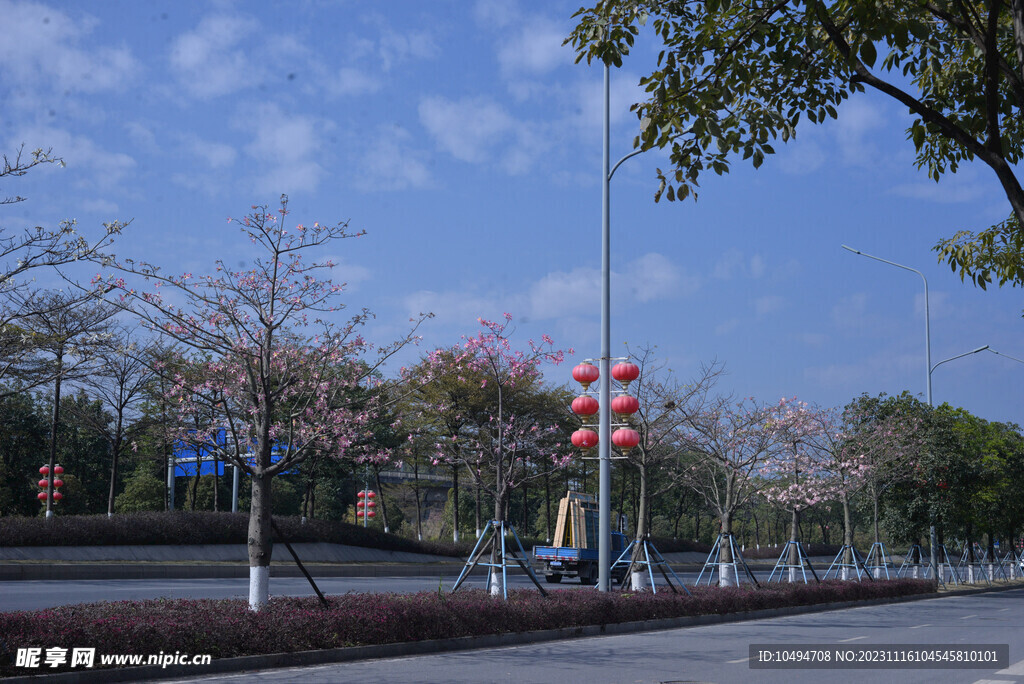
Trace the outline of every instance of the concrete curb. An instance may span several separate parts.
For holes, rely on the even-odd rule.
[[[500,647],[595,636],[604,636],[736,622],[846,609],[850,608],[1010,590],[1023,588],[1023,583],[1013,585],[995,586],[889,598],[778,608],[723,615],[707,615],[524,632],[412,642],[226,658],[214,661],[209,666],[148,666],[2,678],[5,684],[26,684],[43,680],[64,684],[98,684],[155,679],[164,679],[239,672],[250,670],[298,667],[376,659]]]

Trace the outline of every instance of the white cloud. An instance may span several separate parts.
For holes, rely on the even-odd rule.
[[[516,2],[509,0],[478,0],[474,7],[474,16],[478,25],[486,29],[502,28],[510,25],[520,18],[520,12]]]
[[[415,317],[422,313],[433,313],[437,323],[443,325],[447,324],[469,329],[476,324],[476,320],[483,312],[500,310],[496,300],[476,293],[460,292],[449,292],[445,293],[428,290],[422,290],[405,297],[404,304],[409,316]]]
[[[839,109],[839,116],[832,128],[838,146],[846,163],[858,166],[877,166],[880,154],[871,134],[875,131],[883,128],[889,123],[881,107],[864,98],[855,97],[844,102]]]
[[[868,296],[866,293],[855,293],[855,294],[842,298],[837,304],[833,306],[831,314],[834,323],[840,328],[860,327],[863,323],[867,314]]]
[[[431,175],[419,152],[410,147],[411,135],[404,129],[396,127],[381,130],[363,156],[358,169],[358,175],[355,182],[356,187],[364,192],[401,190],[409,188],[422,188],[431,185]]]
[[[91,33],[99,23],[95,19],[84,15],[72,17],[56,9],[37,3],[0,0],[0,14],[3,18],[5,39],[0,42],[0,68],[5,74],[5,78],[34,90],[44,82],[51,83],[58,91],[91,93],[125,88],[134,82],[142,70],[140,65],[128,49],[121,47],[79,47],[80,41]]]
[[[380,38],[378,52],[382,69],[388,72],[394,65],[413,59],[420,60],[431,59],[439,53],[439,49],[432,35],[425,31],[419,31],[402,34],[389,30],[384,30]]]
[[[628,264],[624,274],[626,280],[619,286],[626,285],[633,299],[641,303],[658,300],[680,295],[687,296],[697,291],[700,283],[697,277],[685,277],[672,262],[661,254],[649,253]]]
[[[755,279],[761,278],[766,273],[766,265],[764,259],[759,255],[755,255],[750,259],[749,268],[750,276]]]
[[[767,271],[767,265],[762,255],[756,254],[748,259],[740,249],[731,248],[721,255],[712,270],[712,277],[723,280],[730,280],[736,277],[745,277],[756,279],[763,277]]]
[[[986,194],[990,189],[980,183],[968,182],[959,182],[952,176],[939,183],[928,181],[895,185],[888,191],[895,196],[945,204],[970,202],[978,199]]]
[[[82,209],[87,212],[99,214],[107,216],[112,220],[119,211],[119,206],[114,202],[103,199],[91,199],[83,202]]]
[[[496,102],[483,98],[464,98],[456,102],[442,97],[430,97],[421,101],[419,108],[420,120],[439,146],[457,159],[472,163],[481,163],[492,157],[493,149],[514,133],[517,125],[514,119]]]
[[[777,295],[768,295],[759,297],[754,300],[754,307],[756,315],[761,317],[778,312],[785,306],[785,299]]]
[[[350,96],[370,94],[379,91],[382,85],[382,80],[371,75],[368,71],[354,67],[344,67],[339,69],[336,75],[326,83],[326,88],[329,94],[336,96]]]
[[[487,311],[517,311],[523,321],[560,320],[579,315],[581,311],[594,313],[600,309],[600,270],[592,268],[577,268],[567,272],[561,271],[551,272],[532,284],[524,293],[496,294],[483,295],[476,292],[454,291],[448,292],[420,291],[406,299],[406,309],[410,315],[424,311],[432,311],[443,324],[471,320]],[[616,306],[670,299],[692,294],[698,287],[697,279],[686,275],[661,254],[650,253],[630,262],[622,271],[612,273],[612,291]]]
[[[213,169],[220,169],[229,167],[234,164],[238,154],[235,148],[227,144],[203,140],[192,134],[182,135],[182,144],[190,153],[204,161],[207,166]]]
[[[574,55],[570,47],[561,45],[566,35],[564,29],[556,22],[538,18],[534,18],[519,25],[513,35],[498,47],[498,60],[502,71],[506,76],[522,74],[537,75],[544,74],[560,66],[573,64]]]
[[[714,330],[715,334],[720,336],[734,332],[740,326],[741,322],[737,317],[723,322],[717,325]]]
[[[529,310],[532,319],[546,319],[555,318],[581,310],[593,311],[599,307],[599,294],[601,290],[601,275],[599,270],[591,268],[576,268],[569,272],[556,271],[548,274],[531,286],[529,294]]]
[[[43,127],[21,130],[7,147],[14,149],[24,140],[26,149],[34,149],[38,147],[48,148],[52,147],[63,158],[77,185],[84,187],[96,187],[106,189],[118,186],[127,174],[133,171],[137,165],[134,158],[124,153],[113,152],[98,145],[89,138],[82,136],[74,136],[65,130]]]
[[[244,148],[246,153],[255,160],[257,170],[256,191],[261,194],[291,193],[298,190],[314,190],[318,185],[324,170],[316,160],[322,157],[322,132],[331,128],[332,124],[308,116],[285,113],[275,104],[267,104],[252,110],[247,110],[245,118],[238,123],[239,127],[253,131],[253,140]]]
[[[227,95],[240,90],[260,78],[255,68],[249,61],[240,45],[244,45],[246,37],[258,30],[258,24],[254,19],[235,15],[213,15],[203,18],[196,29],[181,35],[174,40],[171,48],[170,63],[183,89],[195,97],[204,99]]]

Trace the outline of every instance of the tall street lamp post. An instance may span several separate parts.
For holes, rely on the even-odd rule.
[[[610,319],[611,279],[610,256],[610,182],[615,172],[624,161],[646,150],[637,149],[621,158],[614,166],[610,166],[610,66],[604,64],[603,156],[602,175],[602,192],[601,343],[599,366],[601,382],[599,396],[599,497],[599,520],[598,533],[599,563],[598,590],[606,592],[610,590],[611,509],[610,504],[611,495],[610,452],[611,441],[610,418],[611,390],[610,360],[611,348]]]

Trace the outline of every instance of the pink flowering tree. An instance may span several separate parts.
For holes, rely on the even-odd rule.
[[[307,262],[302,258],[338,241],[363,234],[349,232],[347,223],[287,226],[288,200],[284,195],[277,213],[257,205],[244,219],[234,220],[259,253],[248,268],[236,271],[217,260],[215,276],[167,275],[154,265],[126,260],[114,260],[115,275],[97,276],[97,285],[118,304],[178,345],[180,355],[159,369],[169,376],[169,395],[179,414],[178,439],[202,443],[251,477],[251,503],[248,540],[251,608],[258,609],[268,601],[273,477],[293,469],[314,452],[357,459],[374,458],[373,451],[354,450],[366,441],[367,425],[382,394],[374,391],[374,370],[401,346],[414,339],[411,334],[386,347],[374,349],[358,332],[370,314],[364,310],[339,325],[332,321],[344,307],[337,299],[344,287],[321,275],[334,265],[329,261]]]
[[[765,498],[768,502],[789,510],[791,515],[790,546],[788,550],[789,581],[797,581],[797,568],[801,562],[796,544],[800,542],[799,533],[800,518],[803,511],[829,499],[833,493],[829,469],[831,452],[821,447],[828,438],[820,433],[826,428],[827,413],[794,399],[782,399],[776,407],[774,425],[780,445],[773,458],[766,466],[762,474],[771,481],[764,491]]]
[[[843,564],[848,567],[854,565],[852,504],[856,496],[866,491],[872,500],[875,542],[879,541],[878,518],[878,498],[889,485],[913,468],[921,443],[919,436],[920,420],[903,411],[877,412],[873,403],[863,398],[852,403],[842,412],[832,409],[810,409],[804,412],[805,436],[802,442],[804,449],[813,454],[812,459],[816,466],[815,472],[807,481],[807,491],[819,500],[837,501],[842,507],[844,532],[843,541],[846,552]]]
[[[651,501],[679,486],[689,462],[689,441],[679,439],[679,431],[701,406],[724,368],[717,362],[701,366],[697,374],[688,382],[682,382],[656,357],[652,348],[645,347],[636,350],[630,349],[630,357],[640,370],[638,378],[630,383],[628,393],[636,398],[639,407],[636,413],[628,416],[617,416],[614,422],[624,422],[637,430],[640,436],[638,445],[622,454],[626,463],[635,467],[639,477],[638,509],[635,539],[639,542],[647,537],[651,505]],[[638,554],[642,555],[642,548],[638,547]]]
[[[547,460],[559,467],[566,465],[572,450],[564,448],[559,421],[565,416],[565,407],[554,407],[543,399],[541,364],[548,363],[556,365],[564,361],[565,351],[555,349],[551,338],[544,334],[540,343],[529,340],[527,350],[514,349],[510,340],[512,315],[506,313],[502,322],[480,320],[482,328],[476,336],[465,338],[462,344],[452,348],[435,350],[424,359],[420,372],[433,380],[432,385],[445,388],[443,392],[433,394],[434,404],[428,408],[445,426],[436,435],[434,463],[456,463],[468,470],[475,482],[494,498],[494,520],[506,521],[511,491],[529,481],[541,477],[546,471],[533,466]]]
[[[734,518],[737,511],[765,489],[771,481],[764,474],[777,471],[776,463],[785,444],[781,437],[782,431],[778,425],[779,406],[761,404],[747,398],[737,402],[729,397],[710,398],[702,397],[702,406],[689,412],[678,436],[697,457],[684,474],[684,481],[699,494],[718,515],[723,542],[719,562],[728,563],[734,560],[726,538],[731,537]],[[728,566],[721,566],[720,581],[721,586],[731,586],[739,582]]]

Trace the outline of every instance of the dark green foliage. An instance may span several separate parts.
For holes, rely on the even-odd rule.
[[[629,594],[582,591],[554,591],[546,598],[531,590],[512,590],[507,602],[473,590],[449,594],[430,592],[415,594],[349,594],[331,597],[327,609],[311,598],[275,598],[259,612],[250,611],[245,600],[156,600],[75,605],[40,611],[0,613],[0,675],[13,674],[14,647],[72,647],[87,644],[99,653],[141,653],[174,652],[211,654],[215,658],[297,651],[596,625],[709,614],[722,614],[799,605],[896,597],[934,592],[934,584],[925,580],[858,582],[829,581],[818,585],[786,584],[761,588],[693,588],[693,597],[669,592]]]
[[[6,396],[0,400],[0,516],[11,515],[35,515],[41,508],[35,495],[40,491],[37,485],[40,476],[38,470],[46,461],[47,428],[45,420],[36,409],[30,396],[26,394]]]
[[[247,539],[248,514],[176,511],[151,513],[133,513],[109,517],[105,515],[56,516],[48,521],[36,518],[10,517],[0,519],[0,546],[64,546],[89,545],[180,544],[245,544]],[[417,541],[346,523],[309,520],[303,525],[297,517],[274,518],[286,542],[325,542],[456,557],[466,557],[473,547],[465,543]],[[275,540],[282,540],[274,533]]]

